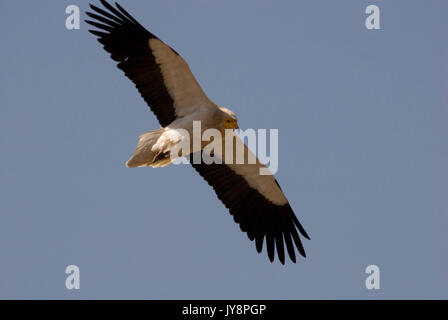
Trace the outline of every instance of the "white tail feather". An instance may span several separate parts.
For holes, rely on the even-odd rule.
[[[134,153],[126,163],[126,166],[130,168],[148,166],[152,166],[155,164],[154,160],[156,156],[160,153],[156,150],[152,150],[152,148],[164,131],[164,128],[156,130],[147,132],[141,135]]]

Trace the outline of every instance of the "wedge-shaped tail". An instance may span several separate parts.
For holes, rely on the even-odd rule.
[[[159,150],[154,150],[153,147],[157,142],[160,137],[163,134],[164,128],[156,130],[147,132],[141,135],[134,153],[128,161],[127,160],[126,166],[130,168],[147,166],[158,167],[167,165],[170,163],[169,154],[167,159],[164,155],[161,155]]]

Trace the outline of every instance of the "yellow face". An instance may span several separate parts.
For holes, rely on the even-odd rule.
[[[227,129],[236,129],[238,128],[238,124],[236,119],[230,118],[228,118],[224,120],[224,128]]]

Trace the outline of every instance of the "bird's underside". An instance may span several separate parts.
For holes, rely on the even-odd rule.
[[[218,106],[205,95],[183,58],[176,52],[142,26],[118,4],[114,7],[102,0],[104,9],[91,5],[92,12],[87,12],[88,16],[94,20],[85,20],[99,30],[88,30],[95,35],[117,65],[134,84],[159,121],[162,128],[142,134],[133,156],[127,162],[127,167],[149,166],[156,167],[168,165],[172,161],[168,156],[171,149],[179,137],[180,128],[190,131],[193,121],[200,121],[208,128],[214,128],[220,131],[237,128],[236,116],[229,110]],[[281,264],[285,263],[285,250],[292,261],[296,262],[296,250],[305,258],[305,251],[302,245],[301,236],[310,239],[295,215],[276,180],[272,175],[260,175],[260,169],[265,168],[257,159],[255,163],[216,163],[208,164],[192,160],[204,151],[200,148],[187,155],[193,167],[209,184],[240,226],[241,230],[247,233],[250,240],[255,240],[257,252],[261,252],[265,241],[269,259],[273,262],[276,251]],[[237,143],[242,144],[246,153],[251,153],[241,140],[237,139]]]

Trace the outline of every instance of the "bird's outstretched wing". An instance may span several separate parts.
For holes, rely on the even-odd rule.
[[[261,253],[265,238],[267,253],[272,263],[276,250],[281,263],[285,264],[285,254],[284,243],[292,261],[296,263],[295,246],[302,256],[306,256],[299,234],[308,239],[309,237],[297,218],[273,175],[260,175],[260,168],[268,170],[255,156],[240,139],[236,138],[235,149],[241,146],[244,150],[244,164],[237,164],[235,157],[231,164],[225,164],[225,155],[221,156],[222,164],[213,163],[208,165],[203,162],[195,163],[194,159],[203,159],[194,154],[190,155],[190,162],[196,170],[214,189],[218,197],[229,210],[243,232],[247,232],[250,241],[255,240],[257,252]],[[252,164],[248,161],[250,153],[257,161]]]
[[[184,60],[178,53],[164,43],[141,25],[127,12],[118,4],[114,7],[105,1],[101,0],[105,10],[92,5],[89,7],[95,12],[87,12],[88,16],[95,20],[86,20],[86,22],[101,30],[88,30],[93,34],[98,37],[98,41],[104,45],[104,49],[110,53],[112,59],[118,62],[118,68],[124,71],[125,75],[134,82],[138,90],[158,119],[161,126],[165,127],[178,117],[185,116],[201,106],[205,107],[213,105],[203,91]]]

